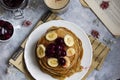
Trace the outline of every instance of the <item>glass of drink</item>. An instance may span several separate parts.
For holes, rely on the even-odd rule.
[[[68,7],[68,5],[70,1],[71,0],[44,0],[44,2],[46,5],[52,12],[59,13],[66,11]]]

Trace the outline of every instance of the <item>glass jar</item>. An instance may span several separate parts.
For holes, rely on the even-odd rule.
[[[28,4],[29,0],[0,0],[0,2],[1,6],[7,10],[8,10],[12,11],[14,15],[14,19],[19,19],[24,17],[23,14],[23,10]]]

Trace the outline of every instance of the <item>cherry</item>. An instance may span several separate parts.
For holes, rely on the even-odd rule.
[[[94,30],[92,30],[91,33],[92,36],[96,38],[99,38],[100,35],[98,31]]]
[[[60,45],[56,45],[55,48],[55,50],[62,50],[64,47]]]
[[[45,52],[47,57],[54,57],[56,51],[55,50],[55,44],[54,43],[50,43],[46,48],[46,51]]]
[[[63,45],[64,43],[64,39],[60,37],[58,37],[55,41],[56,44],[60,44]]]
[[[64,66],[66,64],[66,60],[63,58],[59,58],[58,61],[59,65]]]
[[[64,50],[63,49],[61,55],[62,57],[66,56],[66,51]]]
[[[47,49],[55,49],[56,45],[54,43],[50,43],[47,47]]]
[[[62,51],[63,50],[57,50],[56,53],[56,57],[59,57],[57,58],[61,57]]]
[[[27,26],[26,27],[31,25],[33,23],[31,21],[27,20],[26,19],[23,23],[23,26]]]
[[[55,55],[55,51],[53,50],[46,50],[45,52],[47,57],[54,57]]]
[[[58,58],[66,56],[66,51],[64,50],[57,50],[56,53],[56,58]]]
[[[47,57],[53,57],[58,58],[58,59],[63,57],[66,56],[66,51],[64,50],[65,42],[64,44],[64,39],[60,37],[56,39],[54,43],[51,43],[47,45],[46,50],[45,52]]]
[[[102,1],[102,4],[101,2],[100,6],[102,9],[107,9],[109,6],[109,1]]]

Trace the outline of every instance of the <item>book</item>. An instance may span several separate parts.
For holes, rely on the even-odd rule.
[[[85,1],[89,6],[91,9],[103,23],[112,34],[116,37],[120,37],[120,0],[106,0],[108,1],[104,0],[85,0]]]

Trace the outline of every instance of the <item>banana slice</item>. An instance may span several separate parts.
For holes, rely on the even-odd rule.
[[[52,67],[57,67],[58,65],[58,60],[55,58],[49,58],[48,61],[48,65]]]
[[[45,50],[46,50],[44,45],[42,44],[40,44],[37,48],[37,55],[39,58],[43,58],[45,55]]]
[[[73,48],[68,48],[66,52],[67,52],[67,56],[73,56],[75,53],[75,49]]]
[[[69,35],[65,35],[64,40],[65,44],[70,47],[74,45],[74,41],[73,37]]]
[[[66,59],[66,64],[62,67],[67,68],[70,66],[70,59],[68,57],[64,57],[65,61]]]
[[[57,33],[54,31],[50,31],[52,32],[48,32],[46,35],[46,39],[49,41],[52,41],[56,39],[57,37]]]

